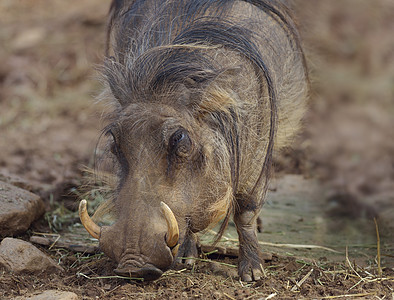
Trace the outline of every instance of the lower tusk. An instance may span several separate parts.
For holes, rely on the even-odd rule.
[[[89,216],[87,212],[87,201],[83,199],[80,203],[79,208],[79,216],[82,223],[82,224],[91,236],[99,240],[101,229],[97,224],[95,224]]]
[[[178,252],[180,244],[179,246],[179,244],[177,245],[172,249],[171,250],[173,257],[177,257],[176,256]]]
[[[171,248],[172,248],[177,245],[179,238],[179,230],[177,221],[173,213],[169,207],[163,202],[161,202],[160,205],[161,210],[166,220],[167,225],[168,229],[167,233],[166,238],[167,245]]]

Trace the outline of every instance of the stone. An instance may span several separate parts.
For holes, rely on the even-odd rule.
[[[4,170],[0,170],[0,181],[16,186],[29,191],[32,192],[33,187],[32,187],[30,183],[16,175],[12,175],[9,173],[5,173]]]
[[[11,238],[4,238],[0,245],[0,268],[10,271],[16,274],[26,273],[33,274],[45,273],[47,274],[64,270],[49,257],[37,248],[28,242],[22,240]]]
[[[26,296],[14,298],[16,299],[14,300],[77,300],[79,299],[78,295],[72,292],[53,290],[48,290],[39,294],[33,295],[29,297],[24,297]]]
[[[3,170],[0,170],[0,182],[4,182],[20,188],[26,190],[30,192],[35,193],[36,191],[43,190],[44,188],[43,184],[37,182],[33,182],[28,180],[24,178],[22,178],[17,175],[10,173],[6,170],[1,169]]]
[[[0,181],[0,236],[9,236],[23,233],[30,227],[31,223],[40,217],[45,211],[44,204],[41,198],[37,195],[23,189],[7,183]]]
[[[46,291],[41,294],[36,295],[26,299],[30,300],[78,300],[78,295],[72,292],[61,291],[55,290],[50,290]]]

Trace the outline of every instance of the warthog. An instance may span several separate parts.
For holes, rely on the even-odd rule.
[[[243,281],[258,280],[262,275],[262,260],[256,232],[256,221],[263,203],[269,178],[273,151],[287,144],[298,130],[304,112],[308,89],[306,68],[298,34],[286,8],[281,3],[269,0],[114,0],[110,10],[107,53],[103,69],[105,86],[103,96],[115,105],[104,132],[110,142],[110,151],[117,161],[119,182],[114,199],[116,219],[113,225],[98,227],[86,213],[86,200],[80,203],[80,214],[82,222],[91,235],[99,239],[101,249],[119,264],[114,273],[151,280],[156,279],[179,258],[197,256],[196,233],[222,220],[220,236],[232,215],[239,235],[239,253],[238,274]]]

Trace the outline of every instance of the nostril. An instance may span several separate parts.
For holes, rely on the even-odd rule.
[[[138,269],[134,269],[126,267],[119,267],[113,271],[118,275],[135,278],[142,278],[145,280],[150,281],[158,279],[163,273],[164,272],[152,265],[147,265],[143,267]]]
[[[148,266],[150,267],[145,267],[139,270],[139,272],[140,276],[146,280],[150,281],[151,280],[155,280],[159,278],[163,273],[161,270],[153,266]]]

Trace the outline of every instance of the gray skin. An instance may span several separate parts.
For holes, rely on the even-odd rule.
[[[177,260],[171,248],[166,243],[167,223],[159,208],[162,201],[170,207],[176,217],[180,232],[178,257],[197,257],[196,233],[232,215],[239,235],[239,258],[238,271],[241,279],[247,281],[260,279],[262,259],[256,232],[256,221],[263,203],[269,177],[272,152],[287,144],[298,130],[305,108],[308,87],[304,59],[294,26],[285,8],[279,4],[264,9],[266,1],[256,1],[254,5],[241,1],[229,1],[225,4],[212,1],[199,1],[157,1],[116,1],[111,6],[107,58],[103,72],[105,87],[102,97],[114,105],[105,134],[109,137],[111,152],[117,163],[119,182],[113,205],[117,218],[113,225],[101,228],[99,240],[101,249],[118,263],[116,274],[155,280]],[[189,24],[201,29],[184,33]]]

